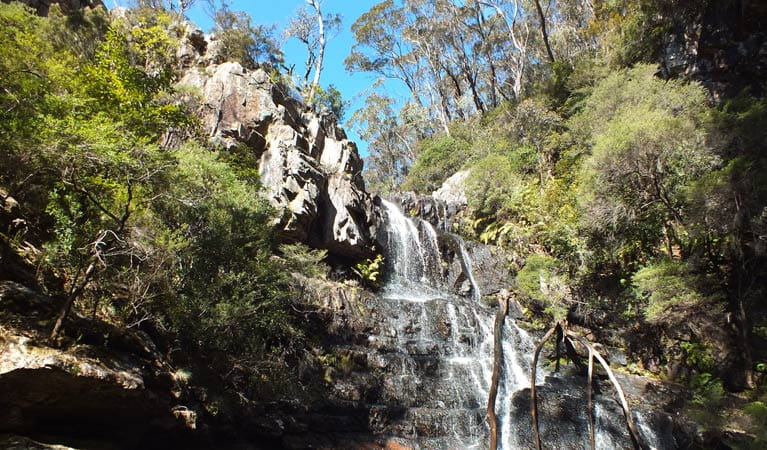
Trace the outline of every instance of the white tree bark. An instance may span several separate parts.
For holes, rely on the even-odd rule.
[[[320,0],[306,0],[309,5],[315,10],[317,19],[319,40],[318,51],[318,55],[315,64],[315,68],[314,77],[308,95],[307,102],[311,103],[319,85],[321,72],[323,64],[326,41],[325,37],[324,22],[321,10],[321,4]]]

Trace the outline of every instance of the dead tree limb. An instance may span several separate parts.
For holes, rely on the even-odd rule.
[[[629,431],[635,448],[639,449],[643,447],[627,402],[623,391],[620,385],[606,360],[600,354],[590,343],[583,338],[569,331],[565,331],[567,337],[578,342],[586,348],[590,354],[598,360],[607,373],[609,378],[616,390],[624,413]]]
[[[503,360],[502,333],[505,318],[508,312],[509,301],[508,297],[499,296],[499,308],[496,314],[494,326],[494,362],[491,385],[489,395],[487,409],[487,420],[490,426],[490,450],[496,450],[498,439],[498,428],[497,417],[495,413],[495,407],[499,381],[501,373]]]
[[[555,351],[555,373],[559,373],[560,369],[561,353],[561,346],[565,339],[563,327],[558,327],[556,332]]]
[[[551,337],[553,333],[562,327],[558,322],[543,337],[536,347],[533,358],[531,370],[531,412],[536,445],[536,450],[541,450],[541,444],[538,421],[537,408],[536,377],[538,359],[541,351],[544,345]]]
[[[592,390],[593,372],[593,368],[594,356],[590,347],[589,349],[588,379],[588,415],[589,421],[590,443],[590,449],[593,450],[595,449],[595,431],[594,414],[593,399]]]

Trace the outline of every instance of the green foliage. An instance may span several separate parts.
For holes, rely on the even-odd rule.
[[[251,69],[261,62],[268,62],[272,64],[278,64],[282,62],[283,55],[273,37],[274,27],[263,25],[254,25],[250,16],[246,13],[223,8],[215,12],[214,21],[215,25],[214,32],[221,43],[220,55],[226,60],[239,62],[243,67]]]
[[[716,369],[714,358],[709,347],[703,344],[695,342],[681,342],[681,346],[685,353],[685,363],[691,367],[695,367],[700,371],[705,374]]]
[[[161,72],[165,71],[168,75],[172,74],[170,68],[175,62],[175,54],[180,42],[179,38],[183,35],[183,29],[178,20],[171,12],[158,8],[140,8],[128,11],[124,19],[116,21],[115,26],[120,28],[121,33],[127,36],[133,60],[133,64],[144,67],[146,71]]]
[[[716,166],[718,159],[705,142],[705,94],[699,86],[676,81],[665,82],[654,77],[654,66],[638,65],[632,69],[614,72],[598,83],[584,103],[584,108],[571,122],[572,129],[584,142],[593,144],[591,152],[581,166],[579,185],[579,203],[584,210],[583,225],[601,239],[614,240],[617,244],[612,250],[621,253],[633,253],[632,258],[653,254],[665,238],[668,254],[673,252],[673,246],[683,246],[684,226],[686,209],[684,189],[702,175]]]
[[[749,448],[756,450],[767,446],[767,395],[763,395],[757,400],[749,403],[745,405],[744,410],[750,421],[750,422],[747,428],[750,433],[754,435],[754,439],[750,444]]]
[[[344,100],[340,91],[332,84],[325,89],[318,87],[315,96],[314,101],[323,107],[334,113],[339,122],[343,122],[349,102],[349,101]]]
[[[725,419],[723,410],[725,393],[722,381],[714,377],[709,373],[701,373],[692,377],[690,381],[690,386],[694,391],[693,397],[688,407],[688,413],[705,431],[713,431],[721,429]]]
[[[85,105],[94,113],[109,114],[112,120],[124,122],[136,132],[155,139],[165,130],[172,127],[182,127],[191,124],[192,120],[180,105],[163,103],[157,100],[160,93],[170,91],[173,72],[167,67],[157,72],[149,73],[143,68],[136,65],[134,55],[127,37],[115,28],[111,28],[107,33],[104,41],[96,53],[95,63],[85,67],[80,82],[85,94],[94,100]]]
[[[639,270],[632,278],[632,284],[639,299],[646,299],[645,316],[648,321],[655,323],[675,324],[681,323],[702,311],[710,313],[721,306],[722,295],[716,287],[716,280],[710,280],[704,275],[697,273],[685,262],[669,260],[661,260]]]
[[[193,346],[245,355],[262,354],[273,344],[295,334],[285,312],[286,298],[283,272],[271,258],[271,229],[269,225],[272,211],[267,202],[258,193],[258,187],[240,179],[227,163],[217,160],[215,154],[191,143],[173,153],[178,163],[169,175],[168,197],[156,204],[157,217],[168,228],[183,224],[185,245],[178,256],[177,295],[168,306],[169,326]]]
[[[561,262],[547,255],[534,254],[528,257],[523,268],[518,272],[515,282],[517,290],[526,296],[542,303],[545,308],[544,312],[552,316],[557,322],[565,319],[568,311],[567,302],[569,294],[569,277],[562,269]]]
[[[521,197],[525,188],[524,179],[515,169],[512,159],[504,155],[490,155],[476,162],[472,167],[466,182],[466,192],[468,204],[478,217],[494,216],[498,218],[507,218],[513,216],[519,206]]]
[[[443,136],[432,139],[421,141],[418,158],[410,170],[402,186],[402,190],[411,190],[421,193],[429,193],[439,188],[446,178],[460,170],[469,157],[470,143],[462,139],[448,136]]]
[[[360,277],[362,281],[372,286],[379,286],[381,281],[380,279],[381,271],[383,269],[384,257],[378,253],[374,259],[369,258],[356,264],[353,270]]]
[[[41,250],[33,255],[42,282],[53,295],[65,296],[83,281],[85,268],[94,263],[96,270],[73,306],[76,311],[93,313],[125,326],[138,327],[150,322],[188,350],[201,351],[226,368],[231,359],[256,370],[274,350],[288,351],[302,339],[288,306],[286,270],[272,258],[272,209],[260,193],[255,161],[213,151],[189,140],[172,149],[160,146],[166,132],[192,129],[197,122],[174,99],[172,60],[179,33],[177,22],[164,12],[130,11],[123,21],[108,24],[95,12],[73,17],[60,15],[54,7],[50,18],[41,18],[18,4],[1,3],[0,10],[0,150],[6,159],[0,170],[0,185],[23,205],[27,233],[17,237]],[[317,262],[322,258],[310,251],[307,255]],[[68,46],[66,39],[75,39],[81,44]],[[96,39],[94,43],[79,42],[87,37]]]
[[[313,249],[301,243],[284,244],[279,247],[283,257],[286,268],[292,272],[297,272],[311,278],[326,278],[330,269],[324,261],[327,255],[327,250]]]

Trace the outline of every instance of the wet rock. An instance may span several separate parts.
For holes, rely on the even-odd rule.
[[[589,449],[589,435],[585,377],[573,375],[553,376],[547,377],[537,390],[539,400],[538,413],[542,445],[547,448]],[[682,442],[689,442],[690,438],[685,431],[679,429],[672,416],[665,412],[681,393],[669,390],[663,385],[643,378],[617,374],[630,405],[637,428],[645,448],[669,449],[685,447]],[[597,444],[598,448],[633,448],[622,409],[614,396],[612,386],[605,380],[596,383],[594,402]],[[515,423],[515,438],[520,448],[535,448],[534,436],[528,430],[533,429],[530,417],[530,388],[514,393],[511,401]]]

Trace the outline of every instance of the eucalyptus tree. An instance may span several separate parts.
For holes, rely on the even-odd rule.
[[[505,25],[509,40],[502,52],[504,57],[505,67],[510,72],[512,90],[515,97],[519,98],[522,92],[524,76],[529,63],[530,43],[531,33],[529,23],[526,19],[520,1],[516,0],[507,1],[503,0],[480,0],[479,4],[493,9],[501,23]]]
[[[404,83],[416,103],[423,106],[422,93],[422,87],[418,82],[422,62],[411,44],[401,38],[409,20],[406,8],[399,6],[392,0],[386,0],[373,6],[370,10],[359,17],[351,27],[356,42],[352,47],[352,51],[345,61],[347,71],[372,72],[385,78],[399,80]]]
[[[342,18],[340,14],[328,14],[324,16],[321,9],[322,5],[322,0],[306,0],[306,5],[299,9],[296,14],[291,20],[285,32],[286,37],[298,39],[306,48],[307,56],[303,76],[302,86],[305,93],[306,102],[312,102],[319,86],[324,60],[324,55],[327,42],[341,30]]]
[[[129,3],[133,7],[141,8],[146,7],[154,9],[163,9],[177,12],[183,15],[193,6],[197,3],[197,0],[134,0]],[[209,2],[212,0],[205,0]]]
[[[357,130],[361,138],[369,143],[366,173],[366,178],[370,184],[369,188],[373,191],[387,193],[395,190],[400,185],[417,155],[417,142],[431,133],[425,108],[413,102],[407,103],[397,111],[397,103],[394,98],[376,93],[372,93],[366,98],[364,107],[354,113],[350,120],[351,126]]]

